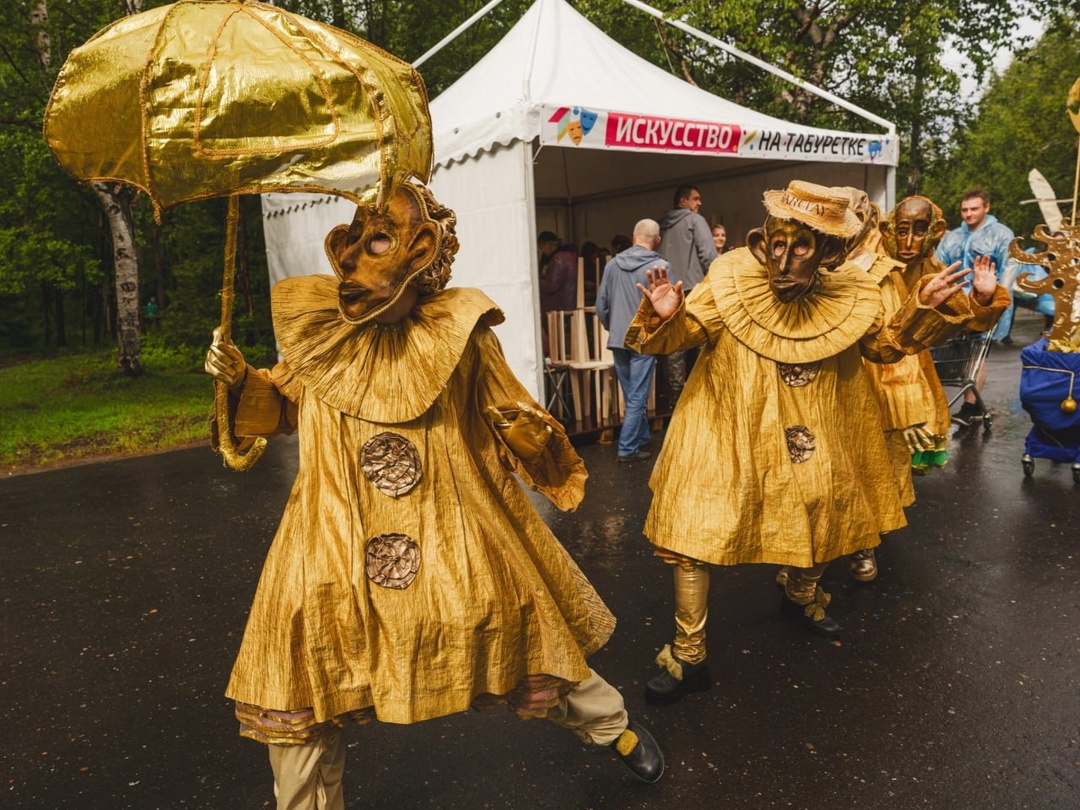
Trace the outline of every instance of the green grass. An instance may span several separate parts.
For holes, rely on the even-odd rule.
[[[138,378],[125,377],[116,370],[116,349],[89,354],[77,354],[18,362],[0,368],[0,471],[6,473],[51,467],[94,458],[139,454],[177,448],[208,439],[214,389],[195,353],[157,350],[147,346],[143,352],[144,373]]]

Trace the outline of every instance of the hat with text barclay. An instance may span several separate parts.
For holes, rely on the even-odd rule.
[[[798,221],[821,233],[848,239],[860,231],[861,223],[851,208],[851,196],[848,188],[823,186],[794,179],[785,190],[771,190],[764,193],[764,204],[770,216],[781,219]]]

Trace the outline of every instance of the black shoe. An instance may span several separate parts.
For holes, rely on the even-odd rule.
[[[839,635],[841,627],[835,620],[823,613],[821,618],[816,621],[805,613],[807,606],[798,604],[790,600],[785,594],[781,599],[781,614],[787,619],[797,623],[817,634],[830,639]]]
[[[623,463],[647,459],[651,457],[651,453],[646,450],[639,450],[635,452],[627,455],[617,455],[617,462]]]
[[[645,693],[646,702],[652,704],[669,704],[679,701],[685,693],[707,691],[711,689],[712,683],[706,660],[694,665],[688,664],[676,658],[682,669],[682,680],[675,678],[666,668],[658,675],[650,679],[646,684]]]
[[[952,421],[961,426],[966,427],[970,426],[972,422],[981,421],[983,417],[982,411],[974,403],[964,402],[959,412],[951,416]]]
[[[655,783],[661,778],[665,769],[664,757],[657,743],[649,731],[633,720],[630,720],[626,729],[610,746],[621,760],[637,778],[648,783]]]

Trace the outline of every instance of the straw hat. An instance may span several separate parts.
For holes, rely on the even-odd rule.
[[[781,219],[798,221],[821,233],[847,239],[857,234],[863,226],[851,207],[852,199],[849,189],[842,187],[827,187],[803,181],[794,180],[784,191],[776,190],[766,191],[764,195],[764,205],[771,216]]]

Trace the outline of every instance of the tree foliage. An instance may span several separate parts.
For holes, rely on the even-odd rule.
[[[1019,202],[1033,197],[1027,178],[1030,169],[1038,169],[1052,185],[1059,198],[1072,197],[1079,134],[1066,113],[1066,100],[1071,86],[1080,76],[1080,18],[1058,17],[1037,44],[1017,56],[1005,72],[992,80],[970,125],[958,132],[949,148],[936,161],[935,170],[927,183],[927,192],[948,212],[957,212],[964,191],[982,187],[990,193],[993,213],[1020,235],[1030,235],[1043,218],[1037,206]],[[1062,207],[1067,216],[1072,207]]]
[[[1053,70],[1075,78],[1075,67],[1039,46],[1021,61],[1043,78],[1015,88],[1010,74],[993,81],[978,117],[960,91],[962,75],[985,80],[997,49],[1018,44],[1014,24],[1023,15],[1076,14],[1080,0],[905,0],[652,0],[661,11],[895,123],[903,142],[900,193],[934,189],[949,206],[959,185],[978,175],[995,177],[994,193],[1002,200],[1018,198],[1003,156],[1019,154],[1017,146],[983,147],[994,120],[1007,119],[1034,132],[1059,116],[1036,111],[1032,88],[1050,85]],[[0,348],[62,345],[70,336],[84,344],[110,340],[118,324],[111,235],[106,218],[92,191],[61,173],[40,136],[42,116],[56,73],[71,49],[123,14],[164,4],[167,0],[23,0],[0,5],[0,146],[6,158],[0,172],[7,193],[0,201]],[[754,109],[801,123],[841,129],[877,129],[869,122],[616,0],[569,0],[581,13],[626,47],[689,81]],[[144,198],[132,210],[141,302],[154,293],[163,305],[161,327],[151,338],[175,344],[204,343],[218,316],[224,203],[212,201],[178,207],[156,226]],[[412,62],[480,8],[480,0],[276,0],[280,7],[344,28]],[[532,0],[506,0],[421,67],[430,94],[433,98],[470,68],[520,19]],[[237,338],[269,343],[266,269],[257,199],[244,200],[246,261],[237,282]],[[1046,164],[1047,177],[1066,188],[1059,165],[1069,147],[1048,131],[1037,144],[1021,141]],[[1022,223],[1033,209],[1013,211],[1003,204],[995,210]],[[1063,51],[1075,25],[1045,49]]]
[[[960,96],[961,78],[985,79],[998,49],[1025,44],[1015,32],[1016,22],[1028,15],[1043,15],[1061,4],[1045,0],[727,0],[657,0],[652,4],[668,15],[896,124],[903,143],[900,192],[916,193],[922,181],[926,152],[943,142],[967,112],[970,103]],[[745,106],[799,123],[856,131],[877,130],[875,125],[785,80],[668,26],[653,30],[650,42],[639,23],[620,20],[633,16],[621,0],[582,0],[579,6],[627,46],[663,65],[670,59],[674,71],[705,88]]]
[[[152,338],[174,344],[205,344],[221,311],[217,293],[221,274],[224,213],[214,202],[191,204],[169,213],[164,229],[154,224],[147,199],[140,197],[124,215],[134,223],[134,245],[121,246],[138,267],[139,282],[126,314],[117,308],[115,237],[94,190],[63,173],[40,134],[43,115],[56,74],[71,49],[126,13],[162,5],[166,0],[53,0],[0,4],[0,146],[6,158],[0,165],[0,178],[8,193],[0,199],[0,348],[41,349],[73,343],[89,347],[113,339],[120,326],[130,325],[151,294],[164,305],[161,328]],[[270,341],[268,306],[245,294],[237,306],[243,324],[258,322],[264,326],[239,328],[236,335],[264,344]],[[249,252],[247,278],[266,279],[257,200],[246,204]],[[119,357],[125,363],[124,346]]]

